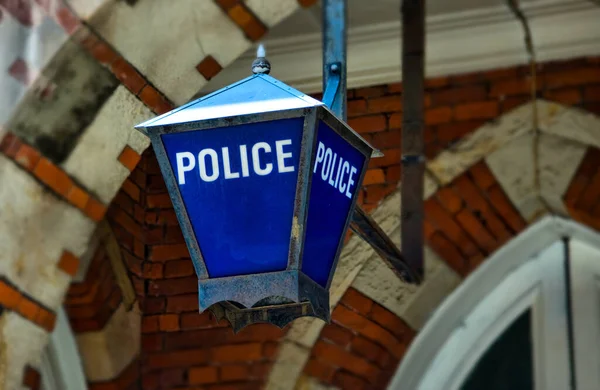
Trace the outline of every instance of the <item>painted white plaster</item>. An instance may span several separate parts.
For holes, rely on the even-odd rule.
[[[276,1],[268,0],[246,0],[246,4],[263,23],[269,28],[273,27],[281,21],[291,15],[298,9],[300,8],[297,0],[280,0]]]
[[[22,384],[24,368],[27,364],[35,368],[40,367],[40,360],[41,352],[47,343],[49,338],[45,330],[41,328],[24,318],[14,312],[10,311],[3,314],[0,320],[0,350],[0,358],[4,358],[4,362],[0,362],[0,365],[4,364],[5,368],[3,382],[0,382],[0,388],[4,389],[25,390]],[[2,379],[2,373],[0,373],[0,379]]]
[[[476,131],[467,136],[461,141],[453,147],[443,152],[435,159],[427,164],[429,169],[440,181],[443,186],[461,174],[475,163],[501,147],[511,140],[532,131],[531,110],[530,104],[525,104],[491,122],[487,123]]]
[[[115,2],[99,11],[89,21],[103,38],[116,47],[119,52],[137,68],[163,92],[178,105],[185,103],[202,88],[206,81],[195,67],[208,55],[212,55],[224,68],[250,47],[250,43],[245,37],[243,33],[213,1],[178,0],[176,7],[169,1],[140,1],[133,7],[122,1]]]
[[[104,328],[99,331],[81,333],[76,335],[76,340],[82,359],[87,380],[92,382],[109,380],[114,378],[139,354],[141,335],[141,314],[137,304],[130,312],[126,311],[124,304],[121,304],[109,320]]]
[[[563,198],[580,163],[584,156],[587,149],[586,145],[581,144],[575,141],[554,135],[542,133],[539,138],[539,170],[541,186],[541,195],[554,212],[567,216],[568,213],[564,205]],[[600,130],[600,124],[597,129]]]
[[[558,104],[544,101],[539,105],[540,115],[544,119],[540,124],[540,129],[550,134],[552,134],[584,144],[600,148],[600,117],[593,114],[577,108],[565,107]]]
[[[68,250],[78,257],[85,252],[89,238],[94,228],[93,222],[78,210],[48,192],[30,176],[13,162],[0,155],[0,194],[0,203],[2,207],[0,214],[0,275],[4,275],[20,289],[50,308],[55,308],[61,303],[70,279],[68,275],[61,271],[56,266],[64,250]]]
[[[63,165],[63,169],[78,180],[87,188],[97,194],[103,203],[108,204],[119,190],[124,180],[129,176],[130,172],[117,159],[124,148],[127,144],[138,153],[142,152],[151,144],[147,137],[132,127],[154,115],[146,107],[124,87],[120,86],[104,105],[78,142],[75,148]]]
[[[280,347],[277,360],[272,369],[266,384],[265,389],[270,390],[285,390],[294,389],[302,370],[309,358],[310,354],[310,349],[296,344],[288,340],[284,340]]]
[[[67,0],[67,2],[72,8],[79,17],[86,20],[90,18],[99,8],[111,2],[108,0]]]

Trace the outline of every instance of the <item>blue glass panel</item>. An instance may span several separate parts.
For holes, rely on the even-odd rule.
[[[162,135],[162,139],[187,211],[211,278],[283,270],[287,267],[289,245],[303,124],[303,117],[276,121],[242,125],[225,128]]]
[[[365,157],[357,150],[325,124],[321,121],[318,128],[315,162],[313,172],[302,265],[302,271],[322,286],[326,287],[339,242],[345,233],[344,229],[346,220],[352,203],[352,198],[356,196]]]

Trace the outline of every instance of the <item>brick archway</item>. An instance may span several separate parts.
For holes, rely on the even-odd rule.
[[[207,81],[232,62],[273,26],[301,6],[308,6],[315,2],[282,1],[272,8],[263,2],[213,1],[190,4],[193,13],[186,12],[187,7],[171,7],[165,2],[66,0],[36,1],[0,1],[0,41],[6,47],[18,46],[0,61],[9,73],[2,76],[0,126],[0,173],[3,182],[12,184],[0,188],[0,201],[8,212],[0,214],[0,283],[2,315],[0,329],[3,340],[14,340],[17,333],[27,336],[18,348],[9,346],[2,356],[0,382],[11,389],[21,385],[24,366],[36,370],[41,351],[55,322],[55,313],[72,278],[81,283],[88,267],[88,245],[98,222],[104,218],[109,205],[150,143],[131,128],[134,124],[169,110],[191,98]],[[70,311],[79,312],[76,327],[86,330],[97,343],[102,343],[99,327],[109,327],[118,310],[119,292],[113,292],[106,307],[97,312],[72,307]],[[68,297],[70,301],[102,300],[106,291],[101,289]],[[182,39],[172,25],[190,25],[193,32]]]

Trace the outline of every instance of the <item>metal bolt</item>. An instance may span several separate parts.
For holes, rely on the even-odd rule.
[[[333,73],[339,73],[340,71],[340,67],[338,63],[335,63],[330,65],[330,71]]]

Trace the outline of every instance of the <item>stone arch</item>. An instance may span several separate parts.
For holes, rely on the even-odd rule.
[[[594,182],[597,172],[593,168],[600,160],[597,149],[600,138],[595,130],[600,127],[600,118],[586,111],[538,99],[540,131],[536,133],[531,126],[531,103],[526,103],[483,125],[429,161],[425,179],[426,225],[426,279],[421,287],[408,286],[396,279],[368,246],[355,237],[350,240],[344,250],[332,289],[332,308],[336,307],[342,296],[353,289],[395,315],[411,331],[419,331],[439,304],[472,272],[493,253],[522,232],[530,224],[549,214],[572,218],[600,231],[598,217],[590,217],[599,206],[590,201],[589,190],[600,191],[600,186]],[[316,387],[318,382],[332,385],[332,372],[314,366],[310,357],[323,339],[332,344],[329,327],[308,319],[295,322],[282,341],[280,353],[270,377],[268,388],[279,389],[278,384],[296,372],[298,376],[292,380],[301,388],[306,382]],[[399,190],[385,199],[374,211],[373,216],[393,239],[399,239]],[[533,186],[533,172],[526,163],[538,165],[541,173],[540,188]],[[531,142],[535,135],[540,145],[537,157]],[[360,327],[356,323],[345,328],[360,334]],[[334,315],[333,322],[343,326],[343,319],[337,320]],[[530,140],[528,148],[523,147],[524,140]]]
[[[54,0],[42,2],[27,0],[0,4],[0,40],[10,47],[22,37],[21,47],[2,59],[10,75],[0,78],[2,109],[0,116],[0,174],[3,183],[12,183],[0,189],[0,201],[8,212],[0,214],[0,294],[3,306],[1,339],[25,337],[19,351],[9,347],[2,356],[6,372],[2,383],[9,389],[21,386],[24,366],[39,368],[40,354],[56,321],[56,312],[72,279],[77,273],[86,274],[88,245],[97,223],[103,219],[110,203],[150,143],[131,128],[135,123],[166,111],[190,98],[211,78],[246,50],[272,27],[299,7],[313,5],[311,1],[285,0],[273,5],[260,1],[209,1],[193,4],[193,13],[186,14],[185,7],[169,7],[167,2],[148,2],[101,0]],[[183,38],[180,30],[170,28],[173,24],[189,26],[190,30]]]

